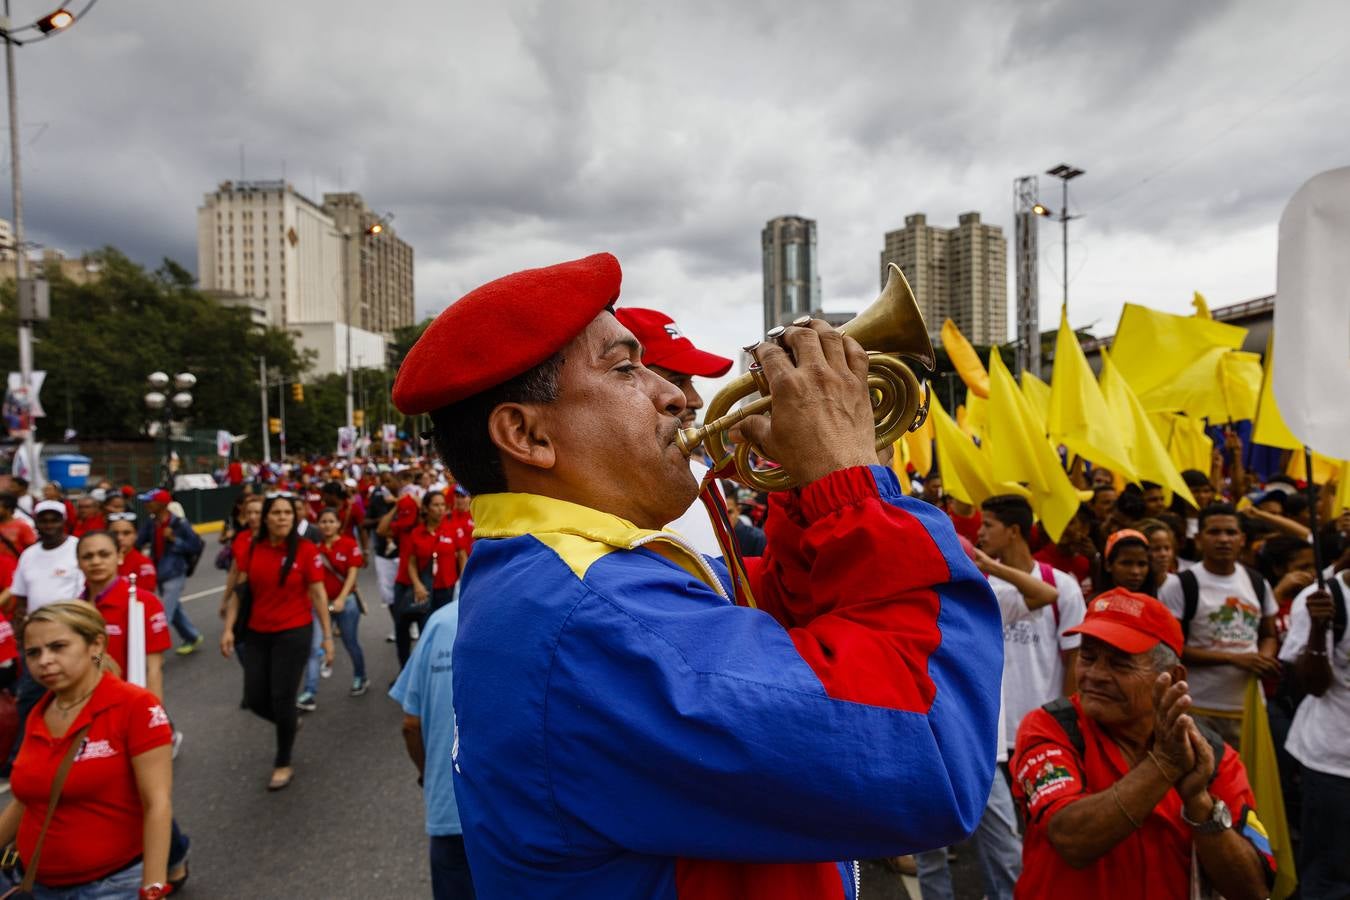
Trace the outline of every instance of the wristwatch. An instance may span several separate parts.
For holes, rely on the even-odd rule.
[[[1185,823],[1191,827],[1196,834],[1217,834],[1229,829],[1232,825],[1231,811],[1221,799],[1213,798],[1211,816],[1205,822],[1194,822],[1187,817],[1183,807],[1181,811],[1181,817]]]

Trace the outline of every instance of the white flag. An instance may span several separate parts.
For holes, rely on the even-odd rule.
[[[231,454],[234,438],[232,434],[226,430],[218,430],[217,435],[217,455],[228,458]]]

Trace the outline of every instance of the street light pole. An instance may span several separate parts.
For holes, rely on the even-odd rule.
[[[17,99],[14,53],[14,40],[9,33],[10,0],[4,0],[5,36],[8,111],[11,163],[11,181],[13,217],[13,247],[15,255],[16,291],[26,277],[26,262],[24,249],[23,210],[20,163],[20,145],[18,128]],[[35,422],[31,414],[34,399],[31,392],[33,364],[32,341],[32,322],[26,318],[20,318],[18,330],[18,344],[20,371],[20,389],[29,410],[28,420],[22,450],[28,469],[28,476],[31,482],[38,471],[33,433]]]
[[[1060,164],[1045,173],[1062,180],[1062,206],[1059,218],[1062,228],[1062,282],[1063,290],[1062,299],[1063,309],[1067,312],[1068,290],[1068,224],[1071,219],[1080,217],[1070,215],[1068,205],[1068,182],[1086,172],[1068,164]],[[1045,216],[1048,212],[1041,212],[1045,207],[1039,207],[1036,211]]]
[[[354,420],[353,387],[351,365],[352,335],[352,301],[350,285],[350,276],[348,254],[344,254],[343,264],[344,282],[344,311],[346,338],[346,427],[353,428]],[[354,235],[350,232],[343,235],[346,240],[350,241]]]

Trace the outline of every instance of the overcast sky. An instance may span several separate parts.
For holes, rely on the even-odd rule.
[[[415,248],[417,312],[428,315],[495,275],[607,249],[625,268],[623,302],[665,309],[701,345],[729,354],[761,331],[760,228],[772,216],[795,213],[817,219],[825,308],[858,310],[876,296],[881,236],[918,210],[943,227],[970,209],[1011,234],[1013,179],[1066,161],[1088,171],[1073,184],[1070,260],[1070,322],[1110,334],[1124,300],[1185,312],[1196,288],[1216,307],[1274,291],[1277,216],[1297,186],[1317,172],[1350,163],[1350,5],[1342,2],[852,2],[574,2],[476,3],[103,0],[69,32],[16,52],[28,238],[73,254],[110,243],[151,266],[166,255],[196,269],[195,211],[205,193],[242,172],[254,179],[285,177],[315,200],[326,190],[359,190]],[[1041,325],[1054,327],[1060,280],[1058,225],[1042,223]],[[13,0],[16,24],[51,9],[44,1]],[[1058,207],[1058,183],[1042,176],[1042,195]]]

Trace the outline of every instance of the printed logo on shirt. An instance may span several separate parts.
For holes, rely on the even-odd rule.
[[[157,612],[150,617],[149,624],[149,628],[151,632],[157,633],[167,631],[168,626],[166,614],[162,612]]]
[[[73,761],[80,762],[90,760],[111,758],[117,756],[117,751],[108,740],[91,740],[86,738],[83,746]]]
[[[1029,813],[1033,814],[1057,798],[1073,793],[1075,788],[1079,788],[1078,780],[1068,766],[1070,762],[1069,756],[1063,748],[1055,746],[1047,746],[1029,754],[1024,760],[1017,773],[1017,778],[1025,796]]]
[[[112,623],[107,623],[106,628],[107,634],[111,637],[119,637],[123,635],[122,629],[119,625]]]
[[[164,708],[160,705],[156,705],[150,708],[150,717],[148,725],[149,728],[156,728],[170,725],[170,721]]]
[[[1009,644],[1032,645],[1038,644],[1041,636],[1036,632],[1034,624],[1029,620],[1024,619],[1016,622],[1005,624],[1003,630],[1005,643]]]
[[[1229,645],[1246,647],[1257,639],[1260,616],[1260,609],[1237,596],[1228,596],[1220,606],[1208,614],[1207,618],[1212,634],[1213,643],[1217,646]]]

